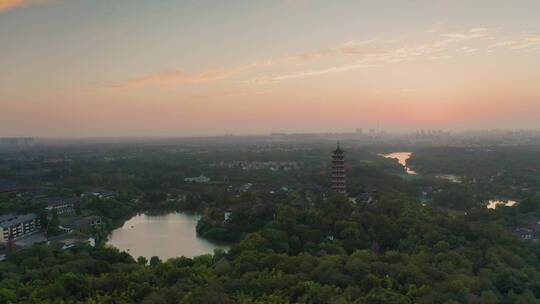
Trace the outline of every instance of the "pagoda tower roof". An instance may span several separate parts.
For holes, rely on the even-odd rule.
[[[344,152],[340,147],[340,143],[338,140],[337,145],[336,151],[335,149],[333,152],[335,154],[343,154]]]

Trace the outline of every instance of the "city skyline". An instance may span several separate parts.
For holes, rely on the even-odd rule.
[[[413,131],[419,129],[463,130],[470,129],[540,129],[540,20],[537,16],[540,6],[538,1],[432,1],[327,1],[293,0],[212,2],[208,1],[162,1],[2,0],[0,4],[0,137],[21,136],[65,137],[106,136],[190,136],[224,134],[247,134],[343,131],[380,126],[388,131]]]

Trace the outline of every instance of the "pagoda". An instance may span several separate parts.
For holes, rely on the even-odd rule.
[[[331,187],[333,192],[342,194],[346,194],[346,179],[344,157],[344,151],[340,147],[340,145],[338,141],[336,150],[333,150],[332,157]]]

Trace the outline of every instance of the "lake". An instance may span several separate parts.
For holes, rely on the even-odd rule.
[[[381,154],[382,157],[393,159],[397,159],[400,164],[405,168],[407,174],[414,175],[418,174],[414,170],[408,166],[407,165],[407,160],[411,158],[412,154],[412,152],[396,152],[392,153],[386,154]]]
[[[143,256],[149,259],[153,256],[157,256],[164,260],[173,257],[183,256],[191,258],[200,255],[213,253],[214,249],[220,248],[227,250],[228,246],[217,244],[197,236],[196,231],[196,226],[200,216],[174,212],[160,215],[139,214],[126,221],[123,226],[115,230],[110,234],[108,244],[130,253],[135,258]]]

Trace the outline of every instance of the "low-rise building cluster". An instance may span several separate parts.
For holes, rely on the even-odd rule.
[[[184,182],[193,183],[208,183],[212,180],[210,178],[201,174],[200,176],[196,177],[190,177],[184,178]]]
[[[12,213],[4,215],[0,215],[0,243],[5,243],[11,240],[16,240],[37,232],[41,229],[41,221],[39,215],[34,213],[19,215]]]
[[[300,167],[298,163],[294,161],[290,162],[291,161],[221,161],[218,165],[225,168],[239,168],[246,171],[251,170],[262,170],[279,171],[283,171],[298,170]]]
[[[91,246],[95,246],[96,242],[95,238],[84,233],[85,228],[92,227],[102,224],[102,218],[98,216],[91,216],[75,219],[65,227],[59,226],[65,233],[57,236],[47,236],[45,233],[41,224],[41,217],[37,214],[33,213],[25,214],[21,214],[9,213],[11,214],[0,215],[0,245],[4,248],[11,246],[15,248],[20,248],[29,246],[40,243],[54,244],[58,244],[63,251],[74,246],[78,243],[86,243]],[[6,258],[4,250],[0,255],[0,261]]]
[[[119,194],[118,191],[108,190],[109,189],[95,188],[97,189],[92,189],[81,194],[81,198],[89,198],[108,199],[112,199],[117,198]]]
[[[540,240],[540,220],[537,218],[532,217],[527,220],[521,225],[513,228],[513,230],[511,230],[511,233],[525,240],[532,241],[536,240]]]
[[[55,212],[59,215],[66,214],[71,214],[75,212],[75,205],[81,202],[78,197],[47,197],[37,201],[36,203],[44,205],[44,209],[49,212]]]

